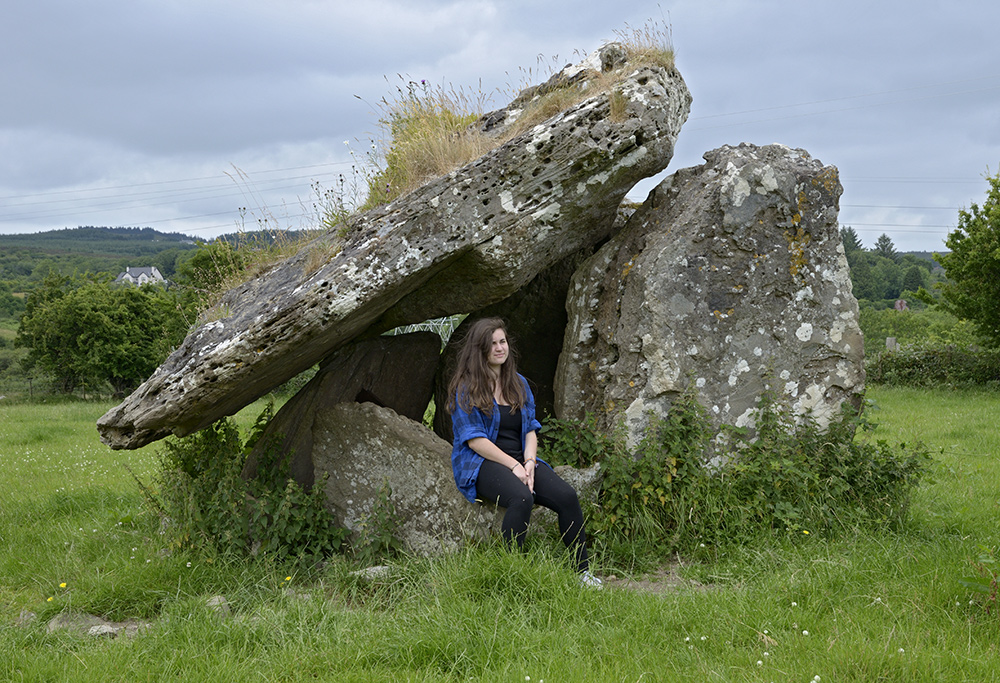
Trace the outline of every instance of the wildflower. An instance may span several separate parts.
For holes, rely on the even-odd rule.
[[[60,589],[61,588],[65,588],[67,587],[67,583],[65,582],[63,582],[59,584]]]
[[[757,660],[757,666],[761,666],[763,665],[763,661],[761,660]]]
[[[51,596],[47,598],[47,602],[52,602],[54,599],[55,598]]]
[[[287,576],[285,579],[286,582],[290,582],[291,580],[291,576]]]
[[[691,641],[690,640],[690,637],[685,637],[684,641],[687,642]]]
[[[809,535],[810,532],[808,530],[804,530],[801,532],[805,535]]]
[[[802,633],[803,636],[808,636],[809,634],[808,630],[803,630]]]
[[[797,607],[797,602],[794,601],[790,603],[792,607]]]
[[[904,648],[899,648],[897,653],[904,654],[905,652]]]
[[[703,641],[707,640],[707,636],[703,636],[705,635],[701,636],[701,640]]]
[[[769,655],[769,652],[765,651],[764,653],[763,651],[763,655],[766,659]]]
[[[186,565],[189,569],[192,565],[192,563],[191,562],[187,562]]]

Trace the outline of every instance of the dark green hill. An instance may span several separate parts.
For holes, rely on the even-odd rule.
[[[29,290],[51,270],[68,276],[74,273],[108,273],[116,275],[128,266],[156,266],[164,276],[169,278],[175,272],[177,257],[197,246],[195,238],[183,234],[159,232],[151,228],[114,228],[90,226],[28,234],[0,235],[0,281],[7,281],[15,292]]]
[[[106,255],[133,256],[155,254],[170,248],[194,248],[196,239],[186,235],[177,233],[163,233],[151,228],[116,228],[88,226],[27,234],[0,235],[0,247],[23,247],[47,253],[94,253]]]

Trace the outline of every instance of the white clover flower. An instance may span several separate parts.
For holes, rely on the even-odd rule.
[[[757,660],[757,666],[761,666],[763,665],[763,661],[761,660]]]
[[[797,607],[797,602],[794,601],[790,603],[792,607]]]
[[[803,636],[808,636],[809,634],[808,630],[803,630],[802,633]]]

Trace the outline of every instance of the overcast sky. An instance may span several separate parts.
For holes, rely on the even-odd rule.
[[[902,250],[944,250],[944,236],[956,226],[958,209],[984,200],[987,174],[1000,169],[1000,4],[994,0],[841,0],[831,3],[773,0],[701,0],[612,2],[543,0],[33,0],[6,3],[0,28],[0,234],[81,226],[143,226],[205,238],[256,226],[266,216],[291,229],[312,226],[312,186],[335,187],[341,174],[351,180],[352,156],[364,157],[377,130],[378,102],[406,78],[493,95],[492,107],[505,104],[514,88],[544,79],[552,68],[576,61],[625,29],[653,21],[670,26],[677,64],[695,99],[668,172],[701,163],[704,152],[724,144],[781,142],[841,169],[841,225],[853,225],[869,248],[883,231]],[[648,179],[628,195],[640,201],[656,181]]]

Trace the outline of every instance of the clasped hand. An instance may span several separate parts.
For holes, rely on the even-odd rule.
[[[521,482],[527,486],[532,493],[534,493],[535,466],[535,461],[532,459],[528,459],[524,464],[514,468],[513,472]]]

